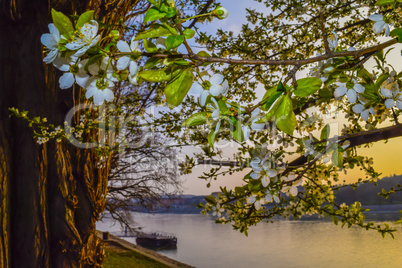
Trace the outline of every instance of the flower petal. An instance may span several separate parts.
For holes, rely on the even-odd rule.
[[[74,54],[76,57],[80,57],[86,53],[89,48],[89,46],[84,46],[81,48]]]
[[[365,87],[358,83],[357,82],[354,86],[354,90],[358,93],[363,93],[365,91]]]
[[[81,39],[77,40],[75,40],[68,43],[67,43],[65,47],[70,50],[77,50],[84,46],[85,45]]]
[[[336,98],[338,98],[346,94],[347,90],[346,86],[339,86],[334,92],[335,99]]]
[[[107,88],[103,90],[103,96],[105,100],[109,102],[113,100],[114,99],[114,95],[113,91],[108,88]]]
[[[369,111],[368,110],[364,110],[361,114],[362,119],[365,121],[367,121],[369,117]]]
[[[346,94],[348,99],[350,103],[355,103],[356,101],[357,96],[356,92],[352,89],[349,89]]]
[[[222,84],[223,80],[223,76],[220,74],[215,74],[211,77],[210,82],[212,86],[217,85],[218,85]]]
[[[137,50],[137,49],[139,45],[139,41],[134,41],[134,35],[133,38],[131,40],[130,46],[130,50],[133,51]]]
[[[89,46],[89,47],[93,47],[98,43],[100,39],[100,35],[99,35],[94,38]]]
[[[58,47],[58,43],[56,42],[51,34],[47,33],[42,35],[40,39],[42,44],[49,49],[53,49]]]
[[[132,60],[130,62],[129,69],[129,73],[132,75],[136,75],[138,72],[138,66],[137,62],[136,62]]]
[[[214,96],[220,96],[218,95],[222,94],[223,90],[223,87],[220,85],[212,85],[210,89],[209,90],[210,94]]]
[[[85,37],[86,37],[91,40],[94,39],[97,34],[98,30],[98,25],[97,21],[93,20],[92,20],[89,22],[85,23],[81,29],[81,33],[85,35]]]
[[[264,176],[261,178],[261,182],[263,186],[263,187],[267,187],[270,182],[270,178],[268,176]]]
[[[116,46],[120,52],[124,52],[128,53],[132,51],[131,50],[128,44],[127,43],[127,42],[120,40],[116,45]]]
[[[251,124],[251,129],[256,131],[260,131],[264,129],[265,125],[266,124],[261,123],[263,124],[258,124],[254,122]]]
[[[392,99],[387,99],[384,103],[384,106],[385,104],[386,108],[390,108],[394,107],[395,103],[396,102]]]
[[[385,29],[385,36],[388,37],[390,33],[390,29],[388,24],[386,24],[384,25]]]
[[[248,140],[250,136],[250,128],[247,126],[242,126],[243,136],[244,136],[244,140]]]
[[[289,192],[292,196],[296,196],[298,194],[298,190],[296,186],[292,186],[289,191]]]
[[[202,93],[203,89],[201,85],[197,82],[193,82],[193,83],[189,91],[189,94],[198,95]]]
[[[379,21],[383,21],[383,15],[379,14],[374,14],[368,17],[370,20],[378,22]]]
[[[57,55],[59,54],[58,51],[59,50],[54,50],[56,49],[52,50],[49,53],[43,60],[46,64],[49,64],[56,59]]]
[[[80,72],[78,73],[77,73],[75,77],[76,81],[77,84],[83,88],[86,88],[89,77],[90,76],[85,73]]]
[[[208,90],[204,90],[201,94],[199,100],[200,104],[202,107],[205,106],[208,95],[210,95],[209,91]]]
[[[385,26],[385,22],[383,21],[380,21],[376,22],[373,26],[373,30],[376,34],[380,34],[384,28]]]
[[[396,102],[396,105],[398,109],[402,110],[402,100],[398,99]]]
[[[128,78],[131,84],[136,85],[138,85],[137,78],[137,74],[133,75],[129,75]]]
[[[61,71],[65,72],[69,71],[70,66],[67,61],[67,60],[61,57],[56,57],[58,58],[54,59],[53,64],[55,67]]]
[[[215,128],[215,133],[218,133],[220,129],[221,124],[221,120],[219,120],[216,125]]]
[[[393,92],[390,90],[386,88],[382,87],[380,90],[382,95],[386,98],[392,98],[393,96]]]
[[[59,31],[56,26],[52,23],[51,22],[48,26],[50,33],[52,36],[55,42],[56,40],[57,44],[60,40],[60,35]]]
[[[60,87],[61,89],[65,89],[70,88],[73,84],[75,80],[73,74],[69,72],[65,73],[59,78]]]
[[[219,118],[220,113],[219,109],[214,109],[214,110],[211,115],[212,119],[214,120],[218,120]]]
[[[357,104],[353,106],[352,109],[354,113],[362,113],[364,109],[364,106],[361,104]]]
[[[93,101],[95,105],[102,105],[104,101],[103,91],[101,90],[96,90],[94,95],[93,96]]]
[[[261,208],[261,204],[260,201],[256,201],[254,204],[256,210],[259,210]]]
[[[120,57],[117,62],[116,67],[119,70],[125,70],[129,65],[131,60],[130,57],[126,56],[122,56],[124,57]]]

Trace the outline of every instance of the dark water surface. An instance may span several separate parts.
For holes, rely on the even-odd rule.
[[[292,221],[280,220],[274,223],[262,223],[249,229],[249,238],[234,230],[230,225],[219,225],[209,218],[202,215],[180,214],[151,214],[133,213],[134,220],[140,224],[145,232],[163,232],[174,233],[178,239],[177,249],[161,250],[157,252],[169,257],[197,267],[329,267],[402,267],[402,230],[400,226],[396,227],[398,231],[395,235],[395,241],[389,235],[384,239],[377,231],[367,231],[357,227],[350,228],[335,226],[332,222],[320,220],[298,221]],[[114,233],[122,232],[118,224],[112,226],[111,219],[105,219],[97,224],[98,230],[107,231]],[[394,220],[398,214],[372,213],[366,216],[371,220]],[[135,238],[126,238],[131,242],[135,242]]]

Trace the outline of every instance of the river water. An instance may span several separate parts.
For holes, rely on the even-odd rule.
[[[398,225],[394,241],[389,235],[384,238],[376,231],[367,231],[357,227],[351,228],[336,226],[331,222],[322,220],[302,221],[295,221],[279,220],[273,223],[262,223],[250,228],[248,237],[232,229],[230,225],[216,225],[213,220],[203,215],[183,214],[151,214],[133,213],[134,220],[142,227],[144,232],[163,232],[174,233],[178,239],[177,249],[163,250],[157,252],[171,258],[200,268],[223,267],[363,267],[402,267],[402,228]],[[119,224],[113,225],[110,219],[105,219],[97,223],[97,230],[108,231],[115,234],[121,232]],[[385,214],[372,214],[370,220],[389,219]],[[129,241],[135,243],[135,238],[125,238]]]

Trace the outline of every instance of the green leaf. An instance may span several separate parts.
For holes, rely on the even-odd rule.
[[[181,69],[176,69],[168,68],[169,67],[161,69],[155,70],[148,70],[139,72],[138,76],[139,76],[145,80],[152,82],[160,82],[167,81],[173,78],[181,72]]]
[[[237,141],[242,142],[244,139],[244,134],[242,130],[241,123],[241,122],[236,120],[236,119],[232,117],[233,121],[234,122],[230,121],[230,130],[232,135]]]
[[[367,84],[374,84],[373,80],[372,79],[372,75],[364,68],[360,68],[357,73],[358,77],[362,78]]]
[[[152,68],[159,63],[163,61],[161,58],[160,58],[150,57],[152,58],[148,58],[144,66],[145,69],[150,69]]]
[[[166,86],[164,91],[167,102],[170,108],[173,108],[178,106],[182,102],[184,98],[187,94],[193,82],[194,77],[192,72],[191,69],[187,69],[185,70],[184,70],[178,75],[171,80]]]
[[[298,85],[294,92],[295,95],[299,97],[305,97],[309,96],[317,91],[321,88],[322,84],[322,83],[321,79],[314,77],[306,77],[308,78],[304,78],[297,80],[297,85]]]
[[[151,53],[156,53],[158,50],[156,46],[152,41],[148,39],[144,39],[143,42],[144,47],[146,51],[146,52]]]
[[[248,184],[248,187],[249,191],[253,192],[257,192],[261,190],[262,189],[262,185],[260,180],[250,180]]]
[[[92,10],[86,12],[82,14],[81,14],[76,24],[76,29],[78,30],[82,28],[84,24],[90,21],[91,20],[93,20],[94,11]]]
[[[166,46],[167,50],[173,49],[179,46],[183,43],[184,39],[185,39],[184,36],[171,35],[167,37],[165,41],[166,42]]]
[[[192,39],[190,38],[194,37],[195,33],[195,31],[191,29],[187,28],[189,29],[185,29],[183,32],[184,35],[186,39]]]
[[[399,29],[395,29],[390,32],[390,36],[397,36],[399,44],[400,43],[402,43],[402,28],[397,28]]]
[[[157,7],[159,7],[159,4],[157,0],[147,0],[148,2]]]
[[[149,9],[145,15],[144,19],[144,23],[146,22],[153,21],[157,20],[166,16],[166,13],[162,13],[155,7],[153,7]]]
[[[334,224],[337,225],[338,225],[339,220],[337,216],[333,215],[332,218]]]
[[[395,0],[380,0],[376,2],[375,5],[380,6],[394,4],[395,2]]]
[[[176,29],[170,26],[167,22],[163,21],[161,21],[161,22],[165,28],[169,30],[171,33],[171,34],[176,35],[178,35],[178,33]]]
[[[277,86],[277,90],[281,92],[286,92],[286,88],[282,83],[281,81],[280,81]]]
[[[283,95],[283,92],[276,92],[270,96],[266,102],[266,104],[264,106],[265,109],[262,110],[268,111],[276,100],[282,95]]]
[[[289,135],[293,135],[294,130],[297,124],[296,118],[294,113],[291,99],[286,95],[285,95],[275,114],[275,121],[278,128],[279,129]]]
[[[332,155],[331,160],[334,165],[341,168],[343,167],[343,156],[341,152],[338,151],[340,150],[335,150]]]
[[[177,9],[174,7],[168,7],[167,9],[166,16],[167,18],[171,18],[175,16],[177,12]]]
[[[74,34],[74,28],[69,18],[62,13],[52,9],[52,12],[51,10],[53,22],[59,31],[61,35],[65,35],[69,38],[71,38]]]
[[[328,139],[330,132],[330,128],[329,124],[326,124],[324,128],[322,129],[320,137],[321,140]]]
[[[277,92],[277,86],[270,88],[266,90],[266,92],[263,97],[262,100],[264,100],[270,97],[276,92]],[[265,107],[260,107],[264,110],[266,110]]]
[[[139,33],[134,40],[140,40],[148,38],[155,38],[163,36],[167,36],[171,35],[171,33],[169,29],[168,29],[164,26],[160,24],[154,23],[156,24],[151,25],[150,29],[149,29],[146,31]]]
[[[385,74],[381,74],[377,79],[375,83],[375,89],[379,89],[380,87],[383,83],[385,81],[388,79],[389,75],[388,73],[383,73]]]
[[[214,145],[216,137],[216,132],[215,134],[214,129],[212,129],[210,133],[208,135],[208,142],[211,148],[214,148]]]
[[[198,112],[200,113],[196,113],[190,116],[183,124],[184,127],[190,127],[205,124],[207,120],[207,113],[205,112]]]
[[[281,93],[280,97],[277,98],[270,107],[267,114],[262,118],[255,123],[264,123],[270,121],[271,121],[275,114],[278,108],[281,104],[283,100],[284,96],[282,92],[279,93]]]
[[[217,204],[217,203],[216,199],[213,195],[209,195],[209,196],[203,198],[210,204],[215,205]]]

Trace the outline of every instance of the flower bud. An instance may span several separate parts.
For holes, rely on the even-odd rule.
[[[118,30],[113,30],[109,33],[109,37],[113,39],[113,40],[117,40],[118,39],[120,35]]]
[[[217,7],[213,12],[212,10],[212,15],[217,17],[217,18],[222,20],[223,19],[227,18],[229,14],[229,13],[227,9],[221,6],[219,7]]]

